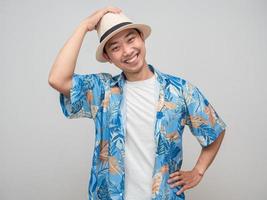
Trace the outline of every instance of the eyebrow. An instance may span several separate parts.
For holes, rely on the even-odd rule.
[[[130,31],[124,38],[126,38],[133,34],[135,34],[134,30]],[[113,42],[108,44],[107,47],[108,48],[109,48],[113,45],[119,43],[116,41]]]

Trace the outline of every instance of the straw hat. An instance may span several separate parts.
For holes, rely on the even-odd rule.
[[[97,48],[96,55],[96,59],[100,62],[107,62],[107,61],[103,56],[103,49],[107,41],[113,36],[119,32],[123,30],[131,28],[135,28],[143,32],[144,38],[145,39],[150,35],[151,31],[151,30],[150,26],[143,24],[138,24],[134,23],[127,17],[121,12],[116,14],[114,13],[109,12],[103,16],[99,22],[96,27],[96,29],[98,36],[100,42]]]

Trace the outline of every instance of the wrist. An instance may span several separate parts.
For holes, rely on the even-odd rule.
[[[195,166],[193,170],[194,170],[199,174],[197,175],[203,176],[205,174],[205,170],[197,166]]]
[[[86,23],[85,22],[81,22],[77,28],[77,30],[78,30],[84,33],[85,35],[88,31],[88,28]]]

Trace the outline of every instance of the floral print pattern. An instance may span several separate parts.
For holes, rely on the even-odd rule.
[[[93,155],[91,173],[88,190],[90,200],[124,200],[124,194],[125,174],[124,163],[125,151],[124,147],[125,141],[125,130],[122,105],[124,101],[123,88],[126,77],[122,71],[119,75],[113,76],[107,73],[89,74],[82,75],[74,73],[72,80],[72,85],[69,98],[60,93],[60,105],[65,116],[70,119],[85,117],[95,120],[95,147]],[[180,169],[183,161],[182,142],[184,128],[186,124],[203,148],[214,142],[221,132],[225,129],[226,125],[222,120],[208,101],[197,87],[182,78],[162,73],[150,64],[147,66],[156,75],[158,90],[158,99],[154,135],[156,147],[155,158],[152,180],[153,183],[151,188],[152,200],[185,200],[185,194],[175,195],[181,186],[171,188],[167,182],[170,174]]]

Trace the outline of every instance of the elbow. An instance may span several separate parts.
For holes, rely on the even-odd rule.
[[[53,78],[48,78],[48,84],[54,89],[58,91],[60,91],[61,87],[61,86],[58,80],[57,80]]]
[[[60,76],[59,72],[56,72],[58,71],[54,69],[55,67],[56,66],[52,66],[48,76],[48,84],[53,87],[54,87],[60,84],[61,80],[62,77]]]
[[[50,76],[48,78],[48,83],[51,87],[55,87],[56,83],[56,80]]]
[[[50,73],[48,77],[48,83],[51,87],[55,88],[61,85],[63,81],[62,82],[62,77],[57,73],[50,71]]]
[[[48,84],[51,86],[53,86],[55,82],[55,79],[53,75],[52,77],[52,72],[53,66],[50,72],[49,73],[48,77],[47,81],[48,79]]]
[[[66,81],[61,81],[61,79],[53,77],[51,79],[51,75],[48,79],[48,84],[53,88],[59,92],[64,94],[67,98],[68,97],[70,96],[70,92],[71,84],[72,84],[71,79]]]
[[[57,78],[50,76],[48,78],[48,83],[52,88],[56,89],[60,88],[61,84],[62,86],[62,81],[58,78]]]

